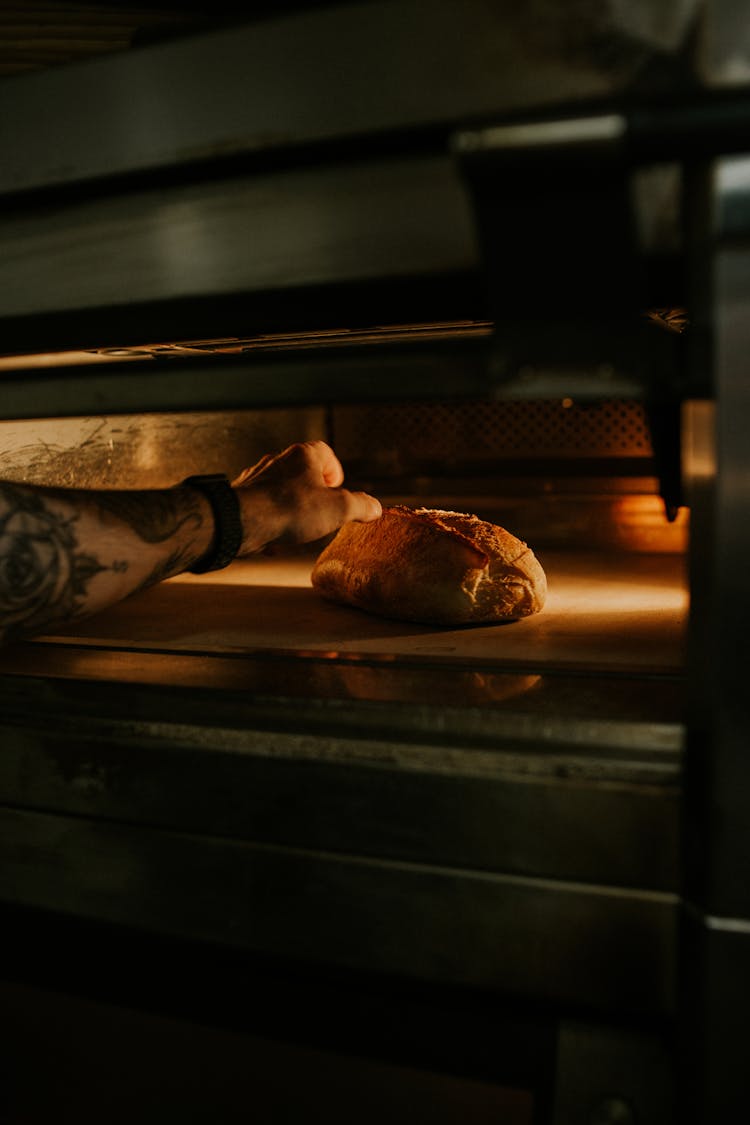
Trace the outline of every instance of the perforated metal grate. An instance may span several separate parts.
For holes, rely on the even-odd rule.
[[[333,436],[337,452],[346,460],[365,461],[380,468],[399,472],[420,461],[454,466],[493,459],[569,458],[649,458],[653,450],[643,405],[630,401],[610,401],[581,404],[566,400],[487,403],[419,404],[336,408],[333,412]]]

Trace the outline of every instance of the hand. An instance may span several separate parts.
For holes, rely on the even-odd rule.
[[[242,514],[244,534],[240,555],[246,555],[258,551],[267,544],[279,540],[296,543],[310,542],[337,530],[344,522],[355,521],[367,522],[379,518],[382,513],[381,502],[365,493],[349,491],[340,487],[344,478],[342,466],[331,448],[323,441],[312,441],[293,445],[276,455],[266,455],[253,467],[244,471],[232,484],[237,490]]]

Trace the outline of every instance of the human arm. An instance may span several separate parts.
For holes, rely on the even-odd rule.
[[[51,489],[0,481],[0,639],[6,642],[41,633],[94,613],[132,593],[191,568],[211,547],[215,529],[211,507],[204,494],[190,487],[131,491]],[[374,519],[380,515],[380,503],[372,497],[342,489],[343,471],[332,450],[322,442],[308,442],[290,447],[278,455],[265,457],[235,481],[243,534],[239,555],[245,557],[276,541],[306,543],[334,531],[346,521]]]

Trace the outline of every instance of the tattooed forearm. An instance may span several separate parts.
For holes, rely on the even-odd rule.
[[[49,506],[40,494],[5,482],[0,484],[0,621],[6,640],[42,631],[51,623],[73,619],[79,614],[91,579],[105,569],[94,553],[81,550],[76,534],[75,517],[66,518]]]
[[[87,490],[46,489],[0,481],[0,639],[14,640],[47,632],[102,609],[137,591],[184,571],[208,549],[213,532],[210,508],[202,497],[187,489],[119,493]]]
[[[143,493],[123,492],[95,492],[97,507],[103,512],[115,517],[132,528],[141,540],[147,543],[162,543],[182,529],[198,530],[203,522],[199,501],[194,492],[187,489],[175,489],[150,493],[148,505],[143,503]]]
[[[188,547],[177,548],[165,559],[159,561],[138,585],[137,590],[143,589],[181,573],[189,567],[191,563],[195,561],[195,555]]]

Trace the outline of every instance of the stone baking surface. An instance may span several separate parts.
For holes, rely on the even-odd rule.
[[[321,600],[308,580],[314,556],[289,558],[259,557],[204,576],[184,575],[134,596],[111,609],[43,639],[151,651],[226,653],[269,651],[407,658],[547,667],[589,668],[595,671],[678,671],[683,667],[688,600],[683,560],[680,556],[557,552],[539,554],[550,584],[547,605],[541,613],[517,622],[452,628],[391,621]]]

